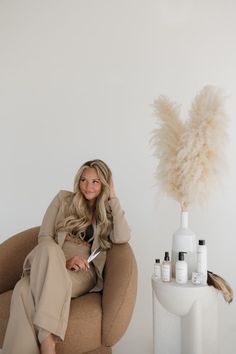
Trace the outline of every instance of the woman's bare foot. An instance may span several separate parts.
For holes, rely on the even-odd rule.
[[[51,334],[49,335],[45,338],[41,344],[40,349],[41,354],[56,354],[55,347],[55,340],[54,342],[53,337]]]

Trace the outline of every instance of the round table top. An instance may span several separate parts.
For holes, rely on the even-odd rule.
[[[164,307],[169,311],[177,315],[182,316],[186,315],[189,311],[193,304],[193,303],[198,302],[206,306],[212,302],[212,301],[216,302],[217,292],[214,287],[206,285],[194,285],[190,280],[185,284],[177,284],[174,279],[170,282],[165,282],[152,276],[152,288],[155,296],[162,305]]]

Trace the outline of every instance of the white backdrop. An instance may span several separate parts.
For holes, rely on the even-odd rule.
[[[0,237],[1,241],[22,230],[40,224],[47,205],[59,189],[71,189],[77,168],[86,160],[93,158],[102,158],[112,167],[116,189],[132,229],[132,245],[136,255],[139,272],[138,296],[133,319],[126,334],[115,347],[114,354],[152,354],[152,304],[150,279],[153,269],[154,258],[163,256],[165,250],[170,250],[172,233],[177,229],[179,222],[179,207],[175,201],[159,194],[154,184],[154,172],[156,164],[149,142],[155,123],[151,105],[160,94],[166,94],[173,100],[182,104],[183,119],[187,117],[188,110],[195,95],[206,83],[221,87],[227,95],[227,111],[230,118],[227,150],[228,168],[218,189],[212,193],[206,206],[192,208],[190,212],[190,227],[200,237],[206,237],[209,256],[209,268],[227,279],[235,290],[236,282],[233,272],[236,267],[235,247],[236,211],[235,193],[236,165],[235,153],[236,129],[235,117],[236,87],[236,53],[235,42],[236,24],[235,20],[236,4],[234,0],[119,0],[40,0],[0,0],[0,149],[1,173],[0,196]],[[235,303],[228,305],[219,294],[221,354],[235,354],[236,309]]]

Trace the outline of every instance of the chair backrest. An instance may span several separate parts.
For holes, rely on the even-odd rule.
[[[5,241],[0,245],[0,294],[8,290],[13,289],[16,283],[20,278],[22,274],[23,263],[25,258],[30,251],[37,245],[37,236],[39,231],[39,227],[35,227],[26,230],[13,236]]]
[[[107,258],[105,266],[103,295],[102,300],[103,313],[102,336],[102,341],[105,346],[113,346],[124,334],[130,322],[136,301],[137,289],[137,266],[135,256],[129,243],[124,244],[114,244],[111,249],[107,253]]]

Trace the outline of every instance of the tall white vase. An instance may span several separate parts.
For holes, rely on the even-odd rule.
[[[196,236],[193,232],[188,226],[188,211],[181,211],[180,226],[174,233],[172,239],[172,274],[175,278],[175,264],[178,259],[179,252],[186,252],[185,256],[185,260],[188,265],[188,279],[191,279],[192,275],[192,272],[196,271],[196,257],[197,243]]]

